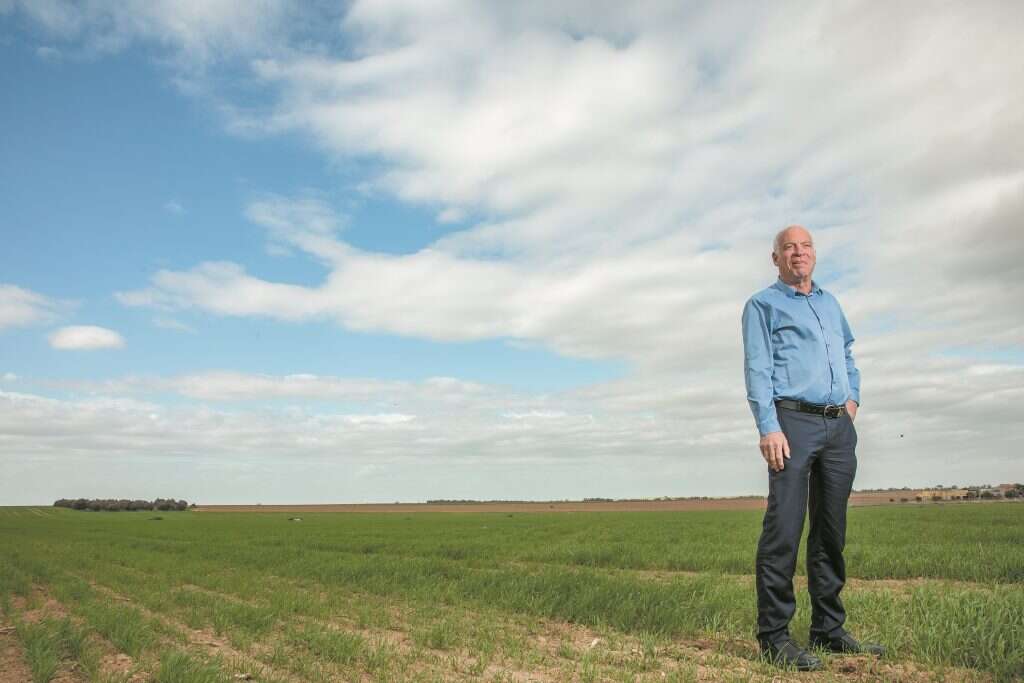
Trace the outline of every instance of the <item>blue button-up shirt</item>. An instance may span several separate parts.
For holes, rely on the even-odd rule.
[[[860,404],[860,376],[851,352],[854,338],[836,297],[812,283],[811,293],[805,295],[779,280],[771,286],[755,294],[745,305],[742,318],[745,376],[748,401],[761,435],[780,430],[774,402],[780,399],[792,399],[818,404],[842,404],[851,399]]]

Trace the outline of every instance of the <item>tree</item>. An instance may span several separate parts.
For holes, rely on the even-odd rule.
[[[189,509],[190,505],[186,500],[158,499],[152,502],[139,499],[134,500],[124,499],[80,499],[59,499],[53,503],[54,507],[63,507],[78,510],[101,511],[133,511],[152,510],[156,509],[170,511],[183,511]]]

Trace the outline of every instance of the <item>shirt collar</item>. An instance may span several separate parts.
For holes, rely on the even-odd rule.
[[[811,285],[811,291],[809,295],[805,295],[797,292],[795,288],[785,283],[781,279],[777,279],[773,286],[774,287],[791,298],[795,298],[798,296],[820,295],[822,290],[813,279]]]

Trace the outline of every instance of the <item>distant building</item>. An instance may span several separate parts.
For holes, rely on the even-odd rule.
[[[998,486],[989,486],[977,486],[969,488],[967,495],[969,499],[985,499],[1004,498],[1004,491]]]
[[[926,501],[966,500],[968,496],[968,491],[964,489],[954,488],[937,488],[935,489],[928,489],[919,491],[916,495],[919,500]]]

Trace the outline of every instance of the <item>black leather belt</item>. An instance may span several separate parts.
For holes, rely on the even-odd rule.
[[[791,410],[823,416],[827,418],[834,419],[838,418],[847,412],[845,406],[828,404],[824,405],[803,402],[794,400],[783,399],[776,401],[776,406]]]

